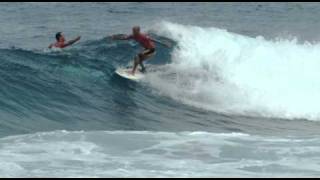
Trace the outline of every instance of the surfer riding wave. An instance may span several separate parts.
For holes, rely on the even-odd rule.
[[[162,42],[156,40],[152,38],[147,35],[140,32],[140,27],[138,26],[136,26],[132,28],[132,35],[122,35],[124,34],[114,35],[113,34],[112,39],[117,40],[130,40],[132,39],[140,43],[140,44],[144,49],[144,50],[135,56],[134,61],[133,70],[132,68],[131,74],[134,75],[137,67],[139,64],[141,67],[141,72],[145,72],[147,70],[146,69],[143,64],[143,60],[144,61],[154,56],[154,55],[156,51],[156,47],[154,43],[155,42],[162,44],[168,47],[170,47],[169,45]]]

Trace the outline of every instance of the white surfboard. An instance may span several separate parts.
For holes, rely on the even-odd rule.
[[[142,73],[137,69],[135,73],[135,75],[133,75],[131,74],[132,68],[127,69],[125,68],[118,68],[115,72],[122,77],[132,80],[136,80],[135,81],[142,79],[144,76],[144,74]]]

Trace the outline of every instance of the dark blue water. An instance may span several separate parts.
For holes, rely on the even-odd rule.
[[[0,33],[2,38],[0,42],[0,155],[0,176],[11,177],[88,177],[186,177],[239,176],[243,177],[278,176],[318,176],[319,134],[319,74],[317,70],[319,50],[319,5],[314,3],[191,3],[0,3]],[[137,43],[130,41],[115,41],[110,38],[112,34],[129,33],[133,25],[139,25],[154,38],[172,43],[174,47],[168,48],[158,44],[156,54],[146,65],[150,71],[142,81],[136,82],[120,77],[113,72],[118,68],[130,65],[133,58],[142,48]],[[54,41],[54,34],[62,30],[68,39],[81,35],[80,42],[62,51],[50,51],[45,48]]]

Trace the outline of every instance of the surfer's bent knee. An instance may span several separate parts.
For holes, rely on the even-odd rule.
[[[143,53],[139,53],[138,56],[140,60],[144,58],[144,54]]]
[[[134,61],[137,65],[140,61],[140,57],[138,55],[134,58]]]

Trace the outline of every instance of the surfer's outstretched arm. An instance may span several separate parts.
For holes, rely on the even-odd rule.
[[[74,39],[67,42],[64,46],[65,47],[69,46],[80,40],[81,36],[78,36],[78,37]]]
[[[122,34],[115,34],[117,35],[113,35],[111,36],[113,40],[127,40],[131,39],[131,36],[130,35]]]

